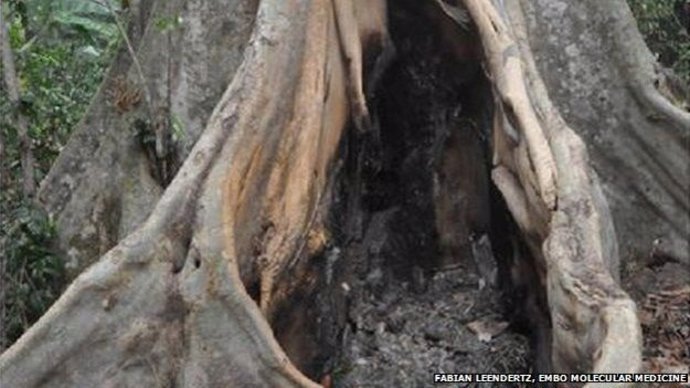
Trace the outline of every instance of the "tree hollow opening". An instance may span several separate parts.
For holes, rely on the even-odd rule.
[[[396,55],[379,77],[375,55],[365,52],[365,87],[375,130],[361,134],[352,126],[343,140],[337,176],[330,194],[328,225],[332,240],[313,262],[310,272],[318,279],[308,284],[313,292],[298,292],[282,304],[272,325],[276,336],[290,358],[304,373],[318,381],[325,375],[339,376],[345,385],[389,381],[386,369],[399,370],[400,353],[415,352],[416,345],[433,344],[430,354],[407,355],[410,361],[421,357],[438,371],[465,372],[476,366],[474,372],[534,370],[549,370],[550,325],[545,295],[534,264],[498,190],[491,184],[491,135],[493,115],[493,88],[482,66],[482,49],[475,30],[457,25],[434,2],[400,1],[389,5],[389,30]],[[475,322],[510,326],[503,332],[495,334],[513,354],[493,360],[475,356],[476,352],[487,351],[491,344],[466,345],[480,335],[465,328]],[[409,335],[410,344],[385,345]],[[430,361],[436,348],[440,349],[440,362]],[[422,370],[415,372],[427,380],[429,371]],[[493,253],[487,258],[487,240]]]

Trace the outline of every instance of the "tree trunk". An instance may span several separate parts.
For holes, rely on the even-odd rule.
[[[5,142],[4,133],[0,131],[0,189],[4,189],[5,185],[5,181],[7,178],[6,174],[5,159]]]
[[[621,256],[627,263],[649,257],[651,253],[672,257],[686,265],[690,264],[690,199],[687,194],[690,190],[690,114],[683,110],[683,100],[689,96],[673,96],[664,73],[645,44],[625,3],[612,1],[572,3],[563,1],[540,0],[536,2],[523,2],[529,34],[526,38],[535,53],[537,66],[557,107],[566,120],[587,144],[593,166],[600,178],[603,191],[609,203],[621,248]],[[598,39],[593,25],[606,25],[607,36]],[[563,24],[548,23],[555,18],[565,20]],[[593,26],[581,25],[582,20],[588,20]]]
[[[4,12],[0,10],[0,44],[2,48],[2,60],[4,81],[8,92],[9,100],[13,107],[13,112],[17,126],[20,148],[22,179],[22,191],[25,197],[32,197],[36,189],[36,185],[34,175],[34,161],[32,147],[32,142],[28,132],[28,120],[24,113],[20,94],[19,81],[16,72],[13,54],[10,46],[9,35],[9,31],[5,23]],[[4,152],[4,142],[0,140],[0,157]],[[4,178],[4,174],[0,174],[0,184]]]
[[[346,240],[360,239],[364,222],[362,170],[379,168],[380,124],[371,103],[386,96],[375,92],[393,53],[385,0],[354,0],[182,2],[144,0],[132,3],[128,36],[143,70],[144,86],[123,47],[88,112],[43,184],[38,197],[57,218],[61,244],[75,273],[85,268],[51,309],[0,358],[0,374],[8,387],[131,386],[317,386],[294,366],[305,364],[296,351],[287,359],[285,334],[275,330],[281,317],[297,298],[318,292],[316,284],[343,298],[342,284],[320,281],[328,275],[314,264],[334,236],[332,217],[340,218]],[[539,277],[536,287],[546,291],[551,326],[550,369],[560,372],[635,372],[641,369],[641,332],[633,303],[619,285],[618,238],[630,251],[641,252],[648,247],[638,240],[629,248],[628,240],[645,234],[645,229],[631,221],[619,196],[633,184],[658,184],[663,195],[640,209],[643,218],[661,209],[676,221],[667,230],[668,254],[679,253],[689,237],[680,227],[687,214],[687,200],[680,195],[684,187],[688,114],[669,104],[653,88],[648,65],[625,39],[632,20],[624,1],[587,1],[567,7],[558,0],[500,2],[465,0],[462,4],[428,1],[434,25],[445,34],[452,55],[465,59],[474,54],[459,42],[452,24],[474,23],[494,97],[485,100],[492,161],[485,169],[502,196],[526,246]],[[632,90],[637,101],[663,117],[654,127],[673,151],[662,164],[629,150],[620,109],[588,117],[569,107],[584,101],[598,107],[593,90],[624,95]],[[602,66],[597,50],[579,50],[577,45],[601,42],[615,45],[616,60],[605,64],[619,79],[576,88],[558,76],[553,65]],[[594,36],[563,51],[547,47],[574,40],[577,30],[546,34],[561,25],[565,8],[573,21],[585,13],[610,12],[613,19],[595,20],[585,30]],[[432,208],[440,230],[445,225],[463,241],[478,230],[482,215],[456,219],[445,214],[459,206],[442,198]],[[484,202],[488,188],[466,188],[483,180],[464,169],[456,187],[473,192],[472,204]],[[612,127],[609,142],[621,160],[611,162],[590,135],[603,126]],[[642,179],[624,179],[609,169],[623,161],[645,167]],[[440,168],[448,176],[462,159],[450,140]],[[157,19],[181,16],[182,25],[165,33],[152,27]],[[296,348],[308,346],[309,336],[295,319],[283,331],[295,330]],[[337,182],[351,183],[345,203],[338,202]],[[179,121],[186,135],[171,142],[172,121]],[[138,105],[142,91],[150,93],[153,112]],[[654,136],[649,134],[638,143],[649,152]],[[590,165],[587,146],[594,154],[594,170]],[[672,214],[679,205],[685,214]],[[614,29],[601,27],[611,21]]]

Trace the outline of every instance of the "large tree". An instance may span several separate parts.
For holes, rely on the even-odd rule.
[[[312,356],[307,312],[291,313],[292,323],[275,324],[293,307],[292,300],[326,288],[338,298],[348,291],[312,265],[334,238],[336,224],[341,241],[358,240],[368,219],[361,199],[367,195],[362,175],[381,169],[388,138],[381,136],[385,123],[372,104],[387,97],[380,84],[396,55],[411,51],[391,33],[392,16],[399,8],[415,9],[418,22],[432,26],[449,55],[444,58],[450,78],[485,77],[465,100],[476,102],[476,124],[490,138],[480,142],[462,140],[457,147],[433,147],[451,162],[463,163],[491,175],[529,256],[549,301],[551,365],[557,371],[633,372],[641,369],[642,337],[635,306],[619,284],[619,262],[658,251],[688,265],[689,114],[678,103],[646,47],[624,0],[433,1],[337,0],[230,0],[220,1],[143,0],[130,2],[126,38],[96,98],[39,190],[39,199],[58,220],[59,243],[76,278],[62,296],[32,328],[0,356],[0,378],[6,387],[54,386],[316,386],[296,367]],[[435,218],[471,225],[450,230],[469,238],[486,215],[455,221],[441,202]],[[480,185],[470,206],[486,205],[489,181],[468,175],[457,177],[462,185]],[[484,144],[492,156],[482,165],[463,156]],[[456,116],[458,105],[450,101],[437,109]],[[469,73],[470,62],[483,64]]]

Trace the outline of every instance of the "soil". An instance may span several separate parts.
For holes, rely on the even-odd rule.
[[[646,371],[652,373],[690,373],[690,270],[687,266],[664,257],[657,257],[652,253],[649,259],[633,261],[631,263],[643,263],[637,268],[629,268],[623,275],[623,286],[636,302],[643,331],[644,344],[643,351],[643,364]]]
[[[382,292],[375,291],[382,281],[382,277],[372,276],[354,288],[359,289],[350,312],[350,322],[343,337],[344,354],[332,376],[336,387],[392,386],[411,387],[424,387],[432,385],[434,373],[514,373],[530,370],[529,347],[527,338],[509,329],[507,320],[501,313],[500,293],[489,287],[479,288],[479,278],[472,269],[462,268],[433,274],[426,285],[418,280],[394,282]],[[483,330],[471,329],[480,325],[485,326]]]

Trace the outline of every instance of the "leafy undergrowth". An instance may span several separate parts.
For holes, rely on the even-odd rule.
[[[30,204],[21,203],[12,210],[9,218],[3,218],[1,226],[4,234],[3,251],[6,261],[6,276],[2,283],[6,293],[5,319],[4,325],[6,338],[10,343],[17,339],[31,324],[37,320],[60,294],[64,280],[64,267],[61,258],[51,250],[51,242],[55,232],[54,223],[45,213]]]
[[[2,160],[3,180],[0,184],[0,254],[2,267],[0,286],[4,292],[0,317],[0,350],[12,343],[39,318],[62,292],[65,281],[63,260],[51,246],[56,233],[55,222],[30,198],[26,198],[22,192],[21,155],[16,116],[19,111],[28,121],[28,133],[34,158],[32,179],[36,182],[41,181],[66,143],[72,130],[76,127],[100,83],[119,41],[112,13],[106,8],[95,3],[78,0],[67,0],[58,2],[42,0],[9,1],[0,10],[4,13],[20,90],[20,106],[11,106],[4,82],[0,82],[0,128],[5,148]]]
[[[660,63],[666,67],[670,68],[686,82],[690,82],[690,33],[687,26],[688,20],[682,20],[690,17],[683,8],[685,0],[627,0],[637,22],[638,27],[651,51],[657,56]]]

